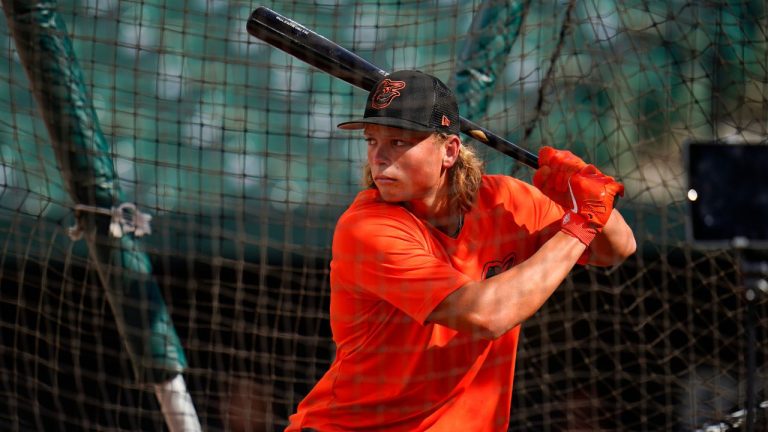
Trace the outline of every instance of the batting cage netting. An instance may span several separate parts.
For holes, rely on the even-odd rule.
[[[329,261],[335,221],[360,189],[366,147],[360,136],[334,127],[362,113],[366,93],[249,35],[245,26],[253,10],[263,5],[298,22],[386,70],[417,69],[434,74],[456,90],[463,116],[534,153],[543,145],[570,150],[626,184],[626,194],[617,204],[638,239],[638,251],[619,267],[577,267],[541,310],[522,326],[509,431],[620,430],[767,430],[768,355],[764,248],[727,244],[701,246],[687,234],[689,207],[686,149],[691,141],[765,145],[768,125],[768,9],[762,0],[723,1],[631,0],[557,1],[303,1],[293,2],[125,0],[39,1],[3,0],[0,32],[0,430],[180,430],[179,424],[204,430],[252,431],[282,429],[302,398],[327,369],[334,355],[329,324]],[[532,169],[464,135],[485,160],[487,170],[531,181]],[[765,200],[768,177],[763,170],[751,179],[758,200]],[[173,405],[180,401],[186,417],[174,426]],[[713,182],[723,166],[710,165]],[[768,214],[755,216],[764,225]]]

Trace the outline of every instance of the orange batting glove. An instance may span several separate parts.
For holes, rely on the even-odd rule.
[[[534,185],[554,201],[567,210],[562,222],[561,230],[577,238],[588,246],[606,223],[612,211],[614,199],[617,194],[623,196],[624,187],[609,176],[602,174],[594,165],[589,165],[569,151],[557,150],[550,147],[543,147],[539,153],[539,168],[533,176]]]
[[[566,207],[566,213],[562,222],[561,230],[575,237],[588,246],[594,238],[602,229],[608,221],[613,208],[613,204],[616,194],[623,195],[624,186],[617,182],[611,177],[603,174],[592,165],[588,165],[571,176],[568,182],[568,192],[571,202],[571,206]]]
[[[615,181],[613,177],[603,174],[594,165],[587,165],[572,176],[569,181],[569,186],[573,207],[571,211],[584,215],[590,223],[601,229],[607,223],[613,208],[614,200],[616,195],[623,196],[624,188],[622,184]]]
[[[564,150],[557,150],[548,146],[543,146],[539,152],[539,169],[534,173],[533,180],[533,184],[546,195],[551,199],[563,207],[568,208],[571,206],[569,190],[568,189],[568,181],[572,175],[587,165],[584,161],[570,151]]]

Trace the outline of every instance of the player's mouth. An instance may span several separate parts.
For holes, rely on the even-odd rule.
[[[391,177],[383,176],[376,176],[375,178],[374,176],[374,181],[377,185],[380,184],[391,184],[397,181],[397,180]]]

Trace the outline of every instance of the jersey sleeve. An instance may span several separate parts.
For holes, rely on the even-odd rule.
[[[527,183],[523,183],[528,190],[531,196],[531,203],[536,215],[537,225],[543,234],[544,241],[541,242],[540,246],[560,229],[562,219],[565,213],[564,209],[544,194],[536,187]]]
[[[542,193],[539,189],[532,185],[515,178],[507,176],[495,175],[489,177],[488,181],[493,187],[497,188],[502,199],[506,204],[508,211],[515,216],[519,224],[526,226],[535,240],[536,250],[560,230],[560,224],[565,212],[563,208]]]
[[[380,299],[389,303],[420,323],[424,323],[431,312],[447,295],[472,280],[452,266],[442,248],[405,209],[381,206],[374,210],[360,211],[343,216],[337,225],[333,241],[333,256],[331,264],[331,283],[338,289],[350,290],[352,295],[365,300]]]

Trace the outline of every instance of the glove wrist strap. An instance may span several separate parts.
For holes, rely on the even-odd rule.
[[[601,230],[594,224],[590,223],[588,219],[583,215],[569,211],[563,216],[561,227],[561,231],[577,239],[587,246],[591,243],[594,238]]]

